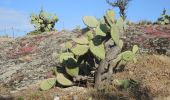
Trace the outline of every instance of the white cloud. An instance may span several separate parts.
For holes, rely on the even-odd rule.
[[[28,14],[24,12],[12,9],[6,8],[0,8],[0,29],[1,33],[0,34],[2,34],[3,30],[7,30],[8,31],[12,29],[13,26],[15,32],[15,29],[21,31],[29,31],[33,29],[33,28],[29,21],[29,14]]]

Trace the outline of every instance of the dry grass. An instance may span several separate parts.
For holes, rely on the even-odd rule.
[[[138,61],[136,64],[132,63],[130,63],[125,67],[124,71],[114,74],[113,77],[117,79],[132,79],[140,83],[135,87],[126,90],[118,89],[112,86],[110,88],[109,85],[107,91],[99,91],[95,89],[92,88],[88,89],[76,87],[64,88],[59,88],[57,87],[47,91],[41,91],[38,89],[38,85],[32,86],[29,88],[25,90],[18,92],[10,94],[8,89],[3,86],[0,86],[0,94],[4,93],[4,95],[8,94],[16,99],[13,100],[53,100],[55,96],[59,96],[61,100],[73,100],[73,98],[79,98],[76,100],[86,100],[90,98],[91,97],[95,100],[151,100],[155,98],[157,99],[155,100],[166,100],[169,95],[170,97],[170,57],[165,56],[161,55],[143,55],[139,57],[138,56]]]
[[[152,97],[159,96],[166,96],[170,95],[170,58],[166,56],[160,55],[143,55],[138,58],[138,62],[136,64],[130,63],[125,67],[125,71],[118,73],[117,73],[113,76],[116,78],[124,78],[122,79],[128,78],[128,79],[130,78],[139,82],[142,88],[148,92],[148,94],[152,96]]]
[[[0,42],[8,42],[13,40],[15,39],[4,37],[0,37]]]

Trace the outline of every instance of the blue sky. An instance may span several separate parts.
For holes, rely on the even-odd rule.
[[[21,36],[32,30],[33,30],[33,26],[29,23],[29,17],[32,12],[38,13],[40,11],[41,7],[43,7],[45,11],[54,13],[59,17],[59,21],[56,23],[56,27],[55,28],[59,30],[66,29],[72,29],[79,25],[84,28],[84,25],[82,21],[82,17],[86,15],[92,15],[97,17],[98,18],[102,17],[106,10],[109,9],[113,9],[112,7],[108,5],[105,1],[106,0],[1,0],[0,3],[0,35],[4,35],[7,34],[11,36],[14,31],[15,36]],[[136,22],[142,20],[147,20],[154,21],[159,17],[161,12],[165,7],[170,15],[170,0],[134,0],[130,3],[127,14],[127,19]],[[118,18],[118,13],[119,9],[115,8],[114,9],[116,12]]]

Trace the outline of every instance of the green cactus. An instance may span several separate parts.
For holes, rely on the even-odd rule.
[[[122,60],[122,55],[120,54],[116,57],[118,58],[113,59],[112,62],[112,63],[116,63]]]
[[[62,85],[63,86],[72,86],[73,84],[73,82],[66,78],[62,73],[58,73],[56,78],[58,83]]]
[[[70,58],[74,58],[74,54],[72,53],[67,52],[65,53],[61,53],[59,59],[61,64],[62,63],[63,63],[64,60],[68,60]]]
[[[137,58],[135,56],[133,59],[134,64],[135,63],[137,63]]]
[[[120,87],[123,87],[125,89],[129,88],[133,83],[132,84],[131,80],[126,79],[122,80],[118,80],[116,78],[113,82],[114,84]]]
[[[137,53],[137,52],[139,49],[140,48],[136,45],[134,45],[132,51],[134,54]]]
[[[90,51],[97,57],[101,59],[104,59],[105,57],[105,51],[106,53],[105,49],[104,44],[95,45],[94,41],[90,41]]]
[[[84,25],[85,23],[88,27],[92,28],[96,28],[98,25],[99,24],[96,18],[92,16],[84,16],[83,19]]]
[[[90,30],[85,33],[85,34],[89,41],[94,38],[94,35],[92,30]]]
[[[83,55],[88,52],[89,46],[85,45],[82,45],[78,44],[73,48],[71,50],[74,54],[79,56]]]
[[[121,48],[123,48],[123,43],[124,45],[123,40],[119,40],[119,45],[117,45]]]
[[[120,39],[119,35],[119,31],[118,27],[112,26],[111,29],[111,36],[116,45],[119,45],[119,37]]]
[[[65,47],[68,49],[71,49],[72,48],[72,44],[71,41],[69,41],[65,43]]]
[[[107,23],[110,25],[108,26],[112,26],[113,23],[115,23],[114,16],[114,12],[112,10],[108,10],[106,13],[106,15],[104,16],[107,21]]]
[[[157,22],[162,25],[165,25],[170,24],[170,16],[166,14],[166,9],[164,9],[162,14],[161,15],[160,19],[159,17],[157,21]]]
[[[82,37],[77,38],[73,38],[72,40],[77,43],[80,44],[89,44],[89,41],[87,37],[82,36]]]
[[[121,17],[117,20],[116,25],[119,29],[119,32],[122,33],[124,28],[124,22],[122,18]]]
[[[65,68],[66,72],[71,76],[73,77],[78,76],[79,72],[79,67],[70,68],[66,67]]]
[[[125,61],[132,61],[135,56],[135,54],[131,51],[126,51],[122,53],[122,59]]]
[[[57,79],[55,78],[50,78],[48,79],[47,79],[41,82],[40,87],[41,90],[48,90],[54,86],[55,86],[56,82]]]
[[[68,58],[68,59],[63,61],[62,64],[64,66],[69,68],[73,68],[77,67],[77,60],[74,58]]]
[[[114,68],[119,67],[120,64],[124,64],[129,61],[137,61],[136,57],[135,53],[136,54],[138,50],[138,46],[134,44],[132,51],[125,51],[121,53],[120,53],[123,47],[123,40],[121,39],[120,32],[124,31],[124,24],[125,22],[121,18],[117,20],[114,17],[114,12],[110,10],[109,9],[103,19],[97,20],[95,17],[91,16],[85,16],[83,17],[83,21],[87,27],[87,32],[83,35],[82,36],[77,38],[73,38],[72,41],[70,41],[66,42],[65,47],[68,49],[64,52],[66,53],[61,53],[59,58],[60,62],[60,64],[65,70],[61,73],[57,73],[57,82],[63,86],[72,86],[73,82],[69,80],[74,80],[74,82],[80,81],[80,83],[83,79],[83,81],[89,77],[86,76],[96,76],[91,73],[95,70],[95,74],[98,75],[105,74],[109,74],[109,75],[113,73]],[[123,85],[125,88],[129,86],[128,82],[124,81],[120,81],[119,84]],[[46,18],[46,14],[45,16],[43,12],[40,17]],[[113,53],[113,57],[109,55],[108,51],[109,53],[110,51],[112,55]],[[101,72],[99,71],[104,68],[105,69]],[[49,28],[53,25],[50,24],[48,28]],[[95,85],[98,81],[95,80]],[[107,61],[107,63],[103,63],[103,62]],[[35,19],[37,18],[33,18],[31,19]],[[96,78],[94,79],[98,79],[98,77]],[[101,81],[100,79],[99,82]]]
[[[36,30],[37,31],[44,32],[48,31],[52,31],[55,25],[55,24],[58,20],[57,16],[55,14],[51,14],[47,13],[42,10],[41,10],[39,14],[39,15],[34,14],[34,13],[30,16],[31,22],[31,24],[33,24]]]
[[[96,35],[102,36],[106,36],[107,30],[107,26],[104,24],[100,24],[100,26],[99,24],[95,30]]]

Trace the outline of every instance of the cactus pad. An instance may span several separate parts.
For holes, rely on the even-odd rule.
[[[66,71],[70,76],[75,77],[73,76],[78,76],[79,72],[79,67],[70,68],[66,67],[65,68]]]
[[[125,61],[129,61],[134,60],[132,59],[136,56],[135,55],[132,51],[126,51],[122,53],[122,59]]]
[[[119,40],[119,45],[117,45],[121,48],[123,48],[123,43],[124,45],[123,40]]]
[[[87,45],[81,45],[77,44],[76,47],[72,48],[71,51],[76,55],[80,56],[85,54],[85,52],[86,54],[89,48]]]
[[[96,35],[105,36],[106,36],[107,30],[107,26],[103,24],[101,24],[98,26],[97,27],[95,30]]]
[[[135,63],[137,63],[137,58],[135,56],[133,59],[134,64]]]
[[[56,78],[50,78],[45,80],[40,83],[40,89],[43,90],[48,90],[53,87],[56,83]]]
[[[139,47],[136,45],[134,45],[132,51],[134,54],[139,50]]]
[[[68,60],[70,58],[74,58],[74,57],[73,53],[69,53],[67,52],[65,53],[61,53],[59,59],[60,59],[60,63],[63,63],[64,60]]]
[[[104,44],[95,45],[93,41],[91,41],[90,44],[90,51],[97,57],[101,59],[104,59],[105,57],[105,51]]]
[[[78,38],[73,38],[72,40],[77,43],[80,44],[89,44],[88,38],[83,36]]]
[[[89,41],[90,40],[94,38],[93,32],[94,31],[90,30],[85,33],[85,34]]]
[[[65,47],[68,49],[71,49],[72,45],[73,44],[69,41],[65,43]]]
[[[124,22],[122,18],[121,17],[117,20],[116,24],[117,28],[118,26],[119,32],[123,32],[124,24]]]
[[[62,73],[58,73],[56,78],[58,83],[64,86],[72,86],[73,85],[72,81],[71,81],[65,77]]]
[[[112,10],[108,10],[106,13],[105,17],[109,25],[110,25],[111,27],[114,22],[114,12]]]
[[[116,45],[120,46],[119,45],[119,31],[117,27],[113,26],[111,28],[111,36]]]
[[[97,20],[94,16],[84,16],[83,19],[84,24],[91,28],[96,28],[98,25],[99,24]]]

